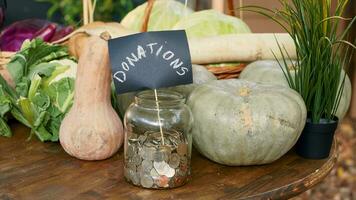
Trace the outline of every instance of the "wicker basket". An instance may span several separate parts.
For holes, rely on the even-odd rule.
[[[219,79],[227,79],[238,78],[243,69],[246,67],[246,64],[242,64],[224,64],[218,67],[215,65],[206,65],[207,69],[211,72]],[[232,16],[236,16],[235,8],[234,4],[234,0],[228,0],[227,3],[228,8],[227,10],[227,14]],[[243,16],[243,13],[241,9],[240,8],[239,15],[242,20]],[[241,0],[239,0],[239,7],[242,7],[243,5],[243,1]]]
[[[12,52],[0,51],[0,70],[4,69],[5,67],[11,59],[11,58],[15,53],[16,52]]]

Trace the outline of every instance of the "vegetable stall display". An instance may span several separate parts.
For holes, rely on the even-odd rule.
[[[235,79],[229,80],[219,80],[203,84],[194,90],[190,96],[187,103],[191,109],[193,114],[194,120],[192,131],[194,145],[198,151],[208,158],[218,163],[232,166],[264,164],[270,163],[278,159],[293,147],[302,131],[306,121],[307,112],[303,100],[298,93],[286,87],[273,85],[266,85]]]
[[[101,38],[92,36],[88,41],[87,45],[79,59],[78,70],[78,76],[75,83],[75,94],[73,106],[62,122],[60,130],[60,142],[65,151],[69,154],[80,159],[87,160],[102,160],[112,156],[120,147],[123,141],[123,129],[121,121],[111,104],[111,72],[110,68],[107,42]]]
[[[258,60],[284,59],[287,53],[289,59],[297,59],[296,44],[289,34],[251,33],[250,29],[242,20],[211,10],[194,12],[179,2],[172,0],[155,0],[148,20],[143,19],[149,9],[146,3],[133,10],[120,23],[95,21],[92,15],[90,22],[74,31],[46,21],[34,22],[36,26],[13,24],[12,28],[3,32],[0,41],[8,40],[12,42],[0,43],[6,50],[17,51],[0,75],[0,127],[1,135],[10,137],[12,133],[8,122],[13,118],[31,129],[30,137],[34,135],[41,141],[59,142],[63,148],[69,155],[82,160],[104,160],[114,155],[122,145],[125,131],[142,129],[133,123],[124,129],[118,113],[123,117],[128,106],[133,103],[134,93],[116,94],[112,79],[107,40],[137,33],[142,30],[142,24],[146,25],[149,31],[185,29],[188,37],[189,51],[193,65],[193,84],[167,88],[184,95],[194,120],[189,119],[193,129],[179,122],[177,115],[172,115],[171,121],[187,128],[187,134],[192,133],[194,146],[202,155],[219,164],[231,166],[261,165],[273,162],[285,155],[296,143],[307,121],[307,107],[300,94],[287,86],[282,68],[278,65],[278,61],[259,61],[248,66],[239,79],[240,73],[248,63]],[[164,187],[169,185],[167,177],[185,170],[187,177],[191,175],[184,160],[186,155],[184,148],[168,151],[166,145],[177,145],[177,133],[171,134],[166,144],[163,139],[167,121],[164,116],[172,110],[171,105],[165,110],[159,107],[159,96],[156,92],[149,100],[152,119],[148,121],[148,115],[143,111],[130,117],[148,126],[153,125],[158,129],[152,134],[134,135],[130,140],[133,148],[126,164],[132,172],[128,177],[136,183],[138,175],[148,182],[140,183],[144,187],[151,188],[154,184]],[[340,116],[344,115],[349,99],[349,93],[345,93],[340,108]],[[158,177],[159,184],[153,182],[140,172],[149,173],[151,177]],[[153,152],[152,147],[157,146],[157,140],[164,145]],[[12,34],[11,30],[23,30],[26,34]],[[350,90],[346,78],[345,91]],[[264,69],[252,66],[262,64]],[[149,166],[149,171],[145,170],[143,166]],[[183,95],[179,102],[184,104]],[[129,152],[125,143],[125,153]],[[145,161],[148,156],[154,158]],[[256,81],[250,82],[242,79],[246,79]]]
[[[250,64],[241,72],[240,78],[245,80],[262,83],[280,85],[289,87],[288,82],[278,62],[274,60],[265,60],[261,61],[257,61]],[[341,75],[341,80],[345,76],[345,81],[343,85],[343,91],[338,108],[336,112],[336,116],[341,120],[346,114],[349,108],[351,100],[351,82],[347,74],[346,77],[344,70]],[[290,69],[291,76],[294,77],[295,70]],[[291,68],[293,67],[291,63],[287,67]],[[287,66],[283,65],[284,69]],[[341,88],[341,82],[339,86]]]

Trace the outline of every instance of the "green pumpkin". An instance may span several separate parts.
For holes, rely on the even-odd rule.
[[[200,84],[208,82],[213,80],[217,80],[217,78],[203,66],[199,65],[193,65],[192,68],[193,80],[193,84],[177,86],[168,88],[170,90],[172,90],[178,92],[182,94],[186,97],[188,97],[191,92]],[[120,115],[123,116],[126,110],[129,106],[134,100],[136,92],[130,92],[132,93],[127,93],[120,95],[118,95],[118,104]]]
[[[284,74],[277,61],[273,60],[266,60],[262,61],[257,61],[250,64],[243,70],[239,78],[242,79],[255,82],[275,84],[285,86],[289,86]],[[343,92],[340,102],[339,106],[336,112],[336,116],[341,120],[346,114],[349,108],[351,100],[351,95],[352,91],[351,82],[348,76],[346,75]],[[346,74],[343,70],[342,77]],[[294,74],[292,71],[292,76]]]
[[[208,158],[218,163],[233,166],[266,164],[275,161],[291,149],[297,141],[305,125],[307,113],[304,101],[298,93],[291,89],[286,87],[274,85],[264,85],[236,79],[213,81],[201,85],[192,92],[186,104],[191,108],[194,119],[192,130],[194,145],[199,152]]]

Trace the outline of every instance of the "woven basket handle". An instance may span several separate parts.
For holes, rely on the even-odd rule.
[[[227,9],[227,14],[231,16],[235,16],[234,4],[234,0],[228,0],[227,3],[228,11]]]
[[[143,22],[141,28],[141,32],[147,32],[149,20],[152,9],[153,8],[154,0],[147,0],[147,4],[144,15],[143,20]]]

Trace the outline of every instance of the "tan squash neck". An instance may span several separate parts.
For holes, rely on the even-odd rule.
[[[75,90],[75,105],[80,106],[86,105],[90,107],[98,104],[99,103],[110,103],[111,83],[111,69],[109,60],[107,40],[106,42],[98,37],[95,38],[91,38],[88,42],[86,48],[83,53],[80,57],[79,60],[77,76]]]

